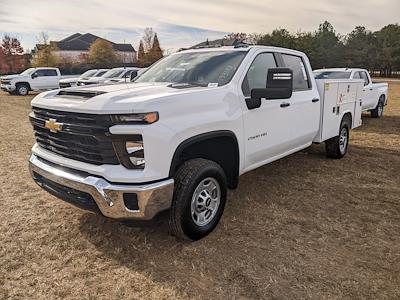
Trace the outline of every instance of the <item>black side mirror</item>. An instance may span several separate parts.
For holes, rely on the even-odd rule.
[[[130,75],[130,81],[132,81],[137,77],[138,73],[137,71],[132,71]]]
[[[248,108],[251,109],[257,108],[261,106],[261,99],[265,98],[267,100],[282,99],[286,99],[291,98],[293,91],[293,71],[288,68],[272,68],[268,70],[267,77],[266,88],[257,88],[251,90],[251,99],[246,100]]]
[[[38,77],[37,73],[33,73],[31,76],[32,79],[34,79]]]

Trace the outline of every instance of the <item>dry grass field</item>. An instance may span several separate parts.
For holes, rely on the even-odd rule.
[[[229,193],[228,203],[222,220],[215,232],[205,239],[194,243],[181,243],[168,234],[167,225],[163,220],[146,227],[134,228],[73,208],[43,191],[33,183],[26,168],[34,138],[28,119],[31,97],[19,97],[0,94],[0,299],[104,298],[153,299],[189,298],[198,299],[256,299],[263,298],[286,299],[304,298],[321,299],[348,298],[391,299],[400,298],[400,81],[390,83],[390,102],[383,119],[372,119],[367,115],[363,116],[364,125],[352,133],[349,154],[340,161],[326,159],[323,145],[314,145],[306,150],[256,170],[241,177],[239,189]]]

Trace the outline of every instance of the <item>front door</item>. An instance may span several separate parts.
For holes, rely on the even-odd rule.
[[[284,153],[288,148],[287,144],[290,143],[288,128],[287,124],[290,124],[291,112],[290,99],[284,100],[267,100],[263,99],[259,108],[251,109],[245,107],[243,112],[245,139],[245,171],[253,169],[273,159],[278,155]],[[256,55],[247,72],[243,80],[241,88],[242,93],[242,102],[245,103],[245,99],[250,97],[252,88],[265,88],[266,86],[268,69],[277,67],[276,59],[272,53],[263,52]]]
[[[48,83],[47,77],[44,69],[39,69],[32,74],[32,83],[31,85],[32,89],[37,90],[47,89]]]
[[[371,81],[370,83],[367,74],[363,71],[357,71],[353,77],[355,79],[360,79],[364,80],[364,86],[363,91],[362,104],[363,110],[366,110],[374,108],[374,101],[375,103],[374,94]]]

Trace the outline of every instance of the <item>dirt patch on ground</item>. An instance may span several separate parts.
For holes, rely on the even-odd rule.
[[[0,298],[151,298],[155,299],[168,298],[275,298],[282,299],[305,298],[400,298],[400,82],[390,82],[390,102],[383,119],[371,119],[368,114],[363,117],[364,126],[352,132],[349,154],[341,161],[325,159],[323,145],[314,145],[306,150],[258,169],[241,177],[239,189],[229,193],[228,203],[222,220],[216,231],[204,240],[189,244],[181,243],[168,234],[166,223],[161,222],[147,228],[132,228],[71,207],[38,188],[29,177],[27,163],[34,140],[28,117],[31,97],[18,97],[0,93],[0,187],[2,207],[0,213]]]

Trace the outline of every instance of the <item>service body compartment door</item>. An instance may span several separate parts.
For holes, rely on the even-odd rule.
[[[360,99],[361,101],[363,83],[359,80],[317,80],[317,86],[320,93],[322,103],[321,104],[321,120],[319,130],[314,142],[323,142],[338,135],[341,121],[343,116],[346,112],[350,112],[353,120],[352,129],[361,125],[361,116]]]

